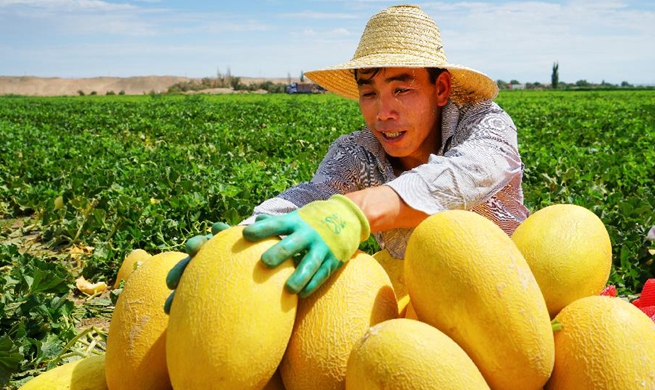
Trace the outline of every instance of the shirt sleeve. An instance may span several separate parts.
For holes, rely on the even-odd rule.
[[[490,101],[465,108],[461,113],[460,119],[450,141],[444,142],[451,147],[441,155],[431,155],[427,163],[406,172],[386,184],[396,191],[403,200],[411,207],[431,215],[447,209],[470,209],[489,199],[503,188],[515,177],[522,174],[522,164],[518,150],[516,128],[510,117],[496,104]]]
[[[360,132],[356,132],[351,134],[342,136],[332,143],[327,153],[319,165],[316,172],[310,182],[303,182],[286,190],[274,198],[265,201],[255,208],[252,216],[240,224],[247,224],[252,223],[257,215],[261,214],[278,215],[285,214],[316,200],[324,200],[335,194],[345,194],[362,188],[367,169],[368,153],[365,149],[359,146],[355,141]]]

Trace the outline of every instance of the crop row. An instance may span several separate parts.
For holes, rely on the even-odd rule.
[[[186,238],[206,229],[211,222],[220,220],[234,224],[247,217],[256,204],[299,182],[309,179],[332,139],[364,126],[356,103],[331,96],[152,96],[134,97],[0,98],[0,213],[6,221],[29,216],[38,221],[42,236],[51,248],[94,247],[83,271],[86,277],[111,279],[125,254],[136,247],[154,252],[179,249]],[[645,234],[654,223],[655,197],[653,184],[655,93],[651,91],[602,92],[514,92],[501,94],[497,101],[510,113],[519,130],[519,146],[525,166],[524,189],[527,207],[533,211],[554,203],[575,203],[589,208],[603,220],[611,234],[615,267],[610,281],[630,292],[636,292],[646,278],[653,277],[653,256]],[[0,234],[9,235],[6,227]]]

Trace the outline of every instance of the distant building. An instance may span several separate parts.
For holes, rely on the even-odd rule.
[[[507,87],[508,89],[515,90],[521,90],[525,89],[525,84],[508,84]]]

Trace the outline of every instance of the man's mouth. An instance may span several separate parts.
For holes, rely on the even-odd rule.
[[[385,139],[389,139],[390,140],[398,138],[402,136],[405,132],[404,131],[400,131],[398,132],[382,132],[382,136],[383,135]]]

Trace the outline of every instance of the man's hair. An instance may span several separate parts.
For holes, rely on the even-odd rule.
[[[356,81],[358,80],[358,75],[363,75],[367,76],[369,80],[377,75],[383,68],[377,67],[379,68],[375,68],[355,69],[353,70],[353,74]],[[425,68],[429,75],[431,84],[435,84],[438,77],[445,69],[433,67],[428,67],[430,68]]]

